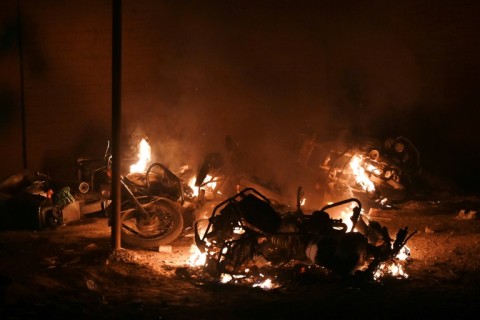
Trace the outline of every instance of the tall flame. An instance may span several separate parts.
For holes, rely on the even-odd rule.
[[[217,184],[213,177],[207,174],[204,181],[203,188],[207,193],[212,193],[215,189]],[[196,183],[196,177],[192,177],[189,181],[188,184],[192,190],[193,192],[193,196],[199,196],[199,190],[200,188],[195,185]]]
[[[139,144],[138,160],[139,159],[137,163],[130,166],[130,173],[142,173],[146,171],[146,168],[148,163],[151,159],[151,150],[150,146],[146,140],[144,139],[143,138]]]
[[[365,169],[361,166],[363,159],[360,155],[356,155],[351,159],[350,163],[350,167],[355,175],[356,181],[356,182],[362,186],[362,188],[368,192],[372,192],[376,190],[374,184],[369,178],[367,174]]]

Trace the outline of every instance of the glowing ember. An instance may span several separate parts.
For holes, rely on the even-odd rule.
[[[404,271],[402,265],[396,261],[392,261],[390,264],[384,263],[381,264],[373,276],[374,280],[378,281],[382,278],[386,276],[388,276],[396,278],[408,278],[408,274]]]
[[[373,173],[377,175],[381,175],[381,171],[373,165],[372,164],[368,164],[366,170],[367,171]]]
[[[192,190],[193,192],[193,196],[198,197],[199,193],[199,189],[200,189],[199,187],[195,186],[196,179],[197,178],[193,177],[189,180],[188,185]]]
[[[404,279],[408,278],[408,275],[404,269],[400,261],[404,261],[410,258],[410,249],[405,245],[396,256],[396,260],[392,261],[388,264],[389,263],[382,263],[377,270],[373,276],[374,280],[378,281],[382,278],[386,276],[397,278],[404,278]]]
[[[351,230],[353,225],[351,218],[353,214],[353,210],[356,206],[356,204],[352,203],[350,203],[350,205],[341,207],[341,210],[330,210],[329,213],[330,213],[332,218],[337,219],[341,219],[343,223],[347,226],[347,230],[350,231],[357,231],[357,229]],[[360,218],[361,220],[364,213],[363,207],[361,210],[361,214]],[[329,202],[328,205],[332,204],[333,203]]]
[[[360,155],[356,155],[351,159],[350,163],[350,167],[355,175],[356,181],[362,188],[368,192],[371,192],[375,191],[375,187],[373,183],[369,178],[367,174],[365,169],[361,166],[363,159]]]
[[[227,283],[231,281],[232,281],[233,277],[229,274],[222,274],[220,278],[220,281],[223,283]]]
[[[272,281],[272,279],[270,278],[263,279],[265,276],[264,274],[260,273],[259,275],[262,279],[258,281],[255,281],[257,282],[253,284],[253,287],[257,287],[265,290],[269,290],[271,289],[278,288],[280,285]]]
[[[263,281],[264,282],[254,284],[253,287],[259,287],[263,289],[272,289],[273,287],[272,281],[271,279],[267,279]]]
[[[385,205],[388,207],[390,207],[388,204],[387,206],[386,204],[388,200],[388,198],[383,198],[380,202],[381,205]]]
[[[304,206],[306,202],[306,198],[303,198],[300,203],[301,206]]]
[[[151,159],[151,150],[150,146],[146,140],[142,139],[139,145],[139,149],[138,156],[139,159],[137,163],[130,166],[130,173],[142,173],[146,171],[146,168],[148,163]]]
[[[244,229],[241,227],[237,227],[239,226],[235,227],[234,226],[233,233],[238,234],[240,235],[245,233],[245,229]]]
[[[340,218],[341,218],[343,223],[347,226],[347,230],[350,231],[353,225],[353,223],[351,219],[350,219],[352,215],[352,209],[356,206],[353,204],[348,208],[344,209],[340,214]]]
[[[190,251],[191,255],[187,261],[187,264],[193,267],[197,266],[201,266],[205,265],[206,261],[206,253],[202,253],[198,248],[196,245],[192,245],[190,249]]]
[[[399,260],[404,261],[410,258],[410,249],[406,246],[404,246],[397,255],[396,258]]]
[[[223,283],[245,283],[245,280],[247,281],[246,283],[251,283],[252,279],[248,279],[246,275],[234,275],[222,273],[220,276],[220,282]],[[261,274],[259,275],[261,279],[255,282],[252,286],[267,290],[273,289],[279,287],[279,285],[274,283],[271,278],[263,279],[265,275]]]
[[[208,175],[206,175],[205,181],[202,185],[206,191],[214,192],[212,191],[215,190],[217,183],[213,178],[212,176]],[[193,195],[198,198],[200,187],[195,186],[196,182],[196,179],[197,178],[193,177],[189,180],[188,184],[189,186],[193,191]]]
[[[270,278],[266,278],[262,273],[256,276],[250,275],[252,276],[246,275],[250,272],[249,268],[245,268],[244,274],[233,274],[222,273],[220,276],[219,281],[224,284],[229,283],[245,283],[252,284],[253,287],[258,287],[262,289],[267,290],[273,289],[279,287],[279,285],[274,283]],[[191,267],[195,267],[204,266],[207,260],[207,253],[202,253],[196,245],[192,245],[190,249],[191,256],[189,258],[186,263]],[[225,254],[227,252],[227,248],[223,248],[222,252]],[[208,243],[207,245],[208,247],[212,244]]]

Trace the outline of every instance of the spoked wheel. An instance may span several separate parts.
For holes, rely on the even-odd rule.
[[[143,206],[147,214],[146,216],[139,210],[134,208],[126,210],[122,212],[122,241],[126,244],[132,246],[146,248],[151,248],[170,243],[178,237],[182,230],[183,226],[183,218],[175,202],[165,198],[157,198]]]

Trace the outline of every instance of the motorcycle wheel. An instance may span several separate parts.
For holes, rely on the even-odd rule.
[[[146,216],[136,209],[129,209],[122,212],[122,219],[121,238],[123,243],[130,246],[145,248],[152,248],[170,243],[176,239],[180,234],[183,228],[183,217],[175,202],[165,198],[159,198],[143,206],[148,215]]]

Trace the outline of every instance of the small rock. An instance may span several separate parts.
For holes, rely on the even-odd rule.
[[[477,212],[472,210],[465,210],[461,209],[455,219],[460,220],[473,220],[477,219]]]
[[[85,249],[83,250],[92,250],[97,248],[97,245],[95,243],[91,243],[83,248]]]
[[[170,245],[163,245],[159,246],[159,252],[167,253],[171,253],[172,251],[172,246]]]
[[[86,282],[86,284],[87,288],[93,291],[96,291],[97,289],[96,283],[91,279],[88,279]]]
[[[432,234],[436,232],[432,229],[431,230],[428,226],[426,227],[425,228],[425,233],[428,234]]]

